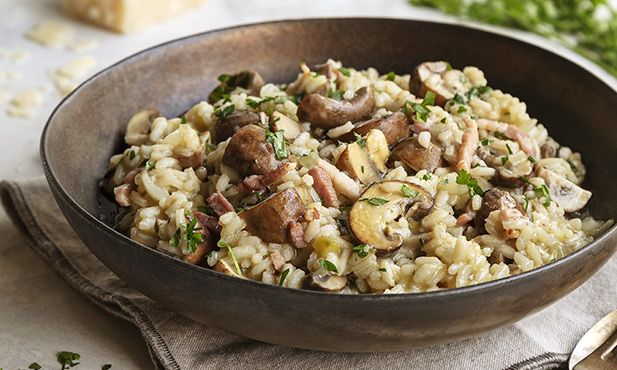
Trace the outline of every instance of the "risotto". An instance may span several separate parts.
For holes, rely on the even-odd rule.
[[[332,60],[310,68],[302,63],[296,80],[280,85],[268,83],[254,70],[219,76],[219,84],[207,98],[179,117],[167,118],[152,108],[140,111],[129,120],[125,133],[126,150],[110,159],[105,185],[123,212],[117,227],[139,243],[186,261],[230,275],[275,285],[340,293],[414,293],[467,286],[522,273],[564,257],[587,244],[613,223],[592,219],[585,207],[592,194],[581,187],[586,171],[580,154],[552,139],[544,125],[528,115],[525,103],[505,92],[489,87],[482,71],[475,67],[455,69],[443,61],[421,63],[411,74],[380,73],[373,68],[359,71]]]

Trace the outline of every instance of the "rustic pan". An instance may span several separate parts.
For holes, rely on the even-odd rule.
[[[220,73],[256,68],[267,80],[280,82],[292,80],[302,59],[310,65],[332,57],[356,68],[376,67],[383,72],[407,73],[421,61],[446,59],[456,66],[475,65],[484,70],[492,86],[510,92],[528,103],[532,115],[539,118],[559,142],[581,151],[589,172],[587,186],[595,192],[589,207],[596,218],[617,218],[617,131],[615,127],[616,91],[581,66],[548,51],[514,39],[461,26],[406,20],[380,19],[313,19],[249,25],[199,34],[148,49],[106,69],[87,81],[56,108],[43,131],[41,150],[45,171],[53,193],[67,219],[92,252],[108,267],[135,288],[164,305],[195,320],[262,341],[304,348],[331,351],[390,351],[455,341],[515,322],[571,292],[596,272],[617,249],[615,227],[590,245],[561,260],[528,273],[471,287],[422,294],[346,296],[283,288],[235,278],[200,267],[189,265],[131,241],[100,221],[99,180],[106,169],[107,159],[121,148],[124,127],[131,114],[145,107],[156,107],[166,116],[178,115],[193,104],[206,98]]]

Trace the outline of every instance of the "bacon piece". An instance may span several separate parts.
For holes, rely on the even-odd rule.
[[[322,198],[326,206],[330,207],[334,207],[338,208],[340,204],[332,183],[331,179],[326,171],[320,167],[314,166],[307,173],[313,178],[314,182],[314,187],[317,192]]]
[[[238,186],[238,190],[244,193],[248,193],[248,194],[262,191],[266,189],[263,179],[264,179],[264,175],[252,175],[243,179],[241,183]]]
[[[188,167],[196,168],[202,166],[205,159],[205,152],[202,150],[197,150],[192,155],[188,156],[184,156],[178,155],[174,157],[178,160],[179,165],[183,168],[190,168]]]
[[[131,192],[133,189],[133,185],[131,184],[123,184],[118,186],[113,189],[116,202],[121,206],[125,207],[130,205],[129,200],[129,196]]]
[[[466,117],[464,120],[466,127],[462,138],[462,142],[458,150],[457,157],[457,162],[456,167],[459,171],[463,169],[467,171],[470,171],[471,162],[478,146],[479,142],[478,126],[476,122],[470,118]]]
[[[143,170],[143,166],[142,168],[138,168],[134,169],[127,173],[123,180],[124,183],[127,184],[133,184],[136,176],[138,174]]]
[[[213,233],[220,233],[221,227],[216,217],[197,211],[193,211],[193,216],[197,218],[200,225]]]
[[[277,251],[270,253],[269,257],[273,264],[276,270],[280,270],[283,266],[285,263],[284,257]]]
[[[462,213],[456,220],[456,225],[459,226],[464,226],[468,224],[468,223],[472,221],[475,215],[471,213]]]
[[[301,224],[295,221],[289,222],[289,230],[291,243],[295,248],[300,249],[305,248],[307,245],[304,239],[304,231]]]
[[[222,215],[229,212],[234,211],[234,207],[225,197],[221,192],[217,191],[210,196],[207,200],[208,203],[217,215],[221,216]]]

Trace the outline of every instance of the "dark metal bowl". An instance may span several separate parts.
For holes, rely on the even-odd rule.
[[[616,91],[584,68],[551,52],[507,37],[460,26],[417,21],[384,19],[316,19],[258,24],[215,31],[184,38],[143,51],[97,74],[64,100],[52,114],[43,133],[41,147],[45,173],[55,197],[75,231],[98,258],[125,281],[154,300],[190,318],[258,340],[297,347],[329,351],[390,351],[455,341],[507,325],[549,305],[578,287],[597,271],[617,249],[615,227],[589,245],[563,259],[527,273],[470,287],[410,295],[332,295],[311,291],[288,289],[231,277],[200,267],[192,266],[134,242],[99,221],[98,183],[110,157],[122,147],[123,130],[131,114],[145,107],[156,107],[166,116],[178,115],[195,103],[205,99],[220,74],[254,67],[269,81],[284,82],[296,77],[298,62],[317,63],[331,57],[357,68],[375,67],[382,72],[408,73],[421,61],[446,59],[456,66],[475,65],[484,70],[491,86],[511,93],[526,102],[532,115],[539,118],[557,140],[582,152],[588,171],[587,187],[594,192],[589,208],[596,218],[617,218],[617,131],[615,127]]]

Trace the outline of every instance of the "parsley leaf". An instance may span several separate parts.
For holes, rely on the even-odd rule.
[[[376,206],[380,206],[385,204],[389,202],[389,201],[385,199],[379,198],[373,197],[375,198],[363,198],[358,200],[361,201],[365,201],[372,205]]]
[[[290,271],[289,268],[286,268],[282,273],[280,277],[279,284],[279,286],[283,286],[285,280]]]
[[[406,185],[402,185],[401,190],[402,195],[407,198],[414,198],[418,196],[419,194],[419,192],[417,190],[413,189]]]
[[[343,94],[341,91],[335,90],[329,90],[327,95],[328,95],[329,98],[331,98],[335,100],[342,100],[343,98]]]
[[[188,122],[185,116],[183,116],[182,115],[180,124],[186,124]]]
[[[172,247],[178,247],[179,242],[181,237],[181,232],[180,228],[178,228],[170,240],[169,243]]]
[[[338,69],[344,76],[349,77],[350,77],[351,74],[349,69],[344,67],[342,67]]]
[[[378,270],[382,272],[387,272],[387,269],[385,268],[379,268]]]
[[[280,160],[288,157],[288,154],[284,137],[284,133],[282,130],[274,132],[271,131],[267,129],[265,134],[267,141],[271,143],[273,147],[275,154],[276,158]]]
[[[391,71],[389,72],[384,76],[386,76],[386,80],[393,81],[394,81],[394,80],[396,76],[395,72]]]
[[[509,160],[509,157],[507,156],[503,156],[502,155],[501,160],[502,165],[504,165],[504,167]]]
[[[42,368],[37,362],[35,362],[31,363],[28,367],[28,369],[38,370]]]
[[[75,362],[80,359],[80,355],[76,353],[67,351],[62,351],[57,353],[57,360],[62,366],[62,370],[65,370],[73,367],[79,365],[79,362]]]
[[[543,184],[544,185],[542,185],[538,187],[534,187],[534,191],[536,195],[540,201],[540,203],[546,207],[548,207],[549,206],[551,202],[551,198],[547,186]]]
[[[325,259],[320,259],[319,262],[320,265],[328,271],[336,273],[338,273],[338,271],[336,265],[329,261]]]
[[[509,144],[507,143],[506,142],[506,147],[509,155],[512,155],[513,153],[513,152]]]
[[[103,365],[101,370],[107,370],[111,369],[112,365],[110,364],[106,364],[104,365]]]
[[[359,257],[364,258],[368,256],[370,248],[368,245],[364,244],[360,244],[353,247],[352,248],[352,252],[356,253]]]
[[[129,159],[132,160],[136,157],[136,154],[134,150],[130,150],[129,155]]]
[[[355,142],[358,143],[361,148],[364,148],[366,143],[366,138],[363,137],[357,133],[354,132]]]
[[[484,192],[479,185],[477,179],[473,178],[466,170],[462,169],[458,172],[456,182],[457,184],[464,185],[468,186],[471,197],[476,194],[482,196],[484,195]]]
[[[230,104],[223,107],[220,107],[215,110],[214,113],[219,119],[225,118],[235,111],[235,106],[234,104]]]
[[[484,146],[487,146],[490,145],[492,142],[493,141],[487,138],[485,138],[481,140],[481,144]]]
[[[472,97],[480,97],[492,91],[492,88],[488,86],[474,86],[466,94],[469,101]]]
[[[233,249],[231,245],[223,239],[221,239],[217,242],[217,246],[222,249],[227,249],[228,253],[232,259],[235,268],[239,275],[239,276],[243,276],[243,274],[238,262],[238,261],[233,251]]]
[[[157,162],[150,159],[146,161],[145,166],[146,171],[149,171],[155,168]]]
[[[431,174],[427,172],[427,173],[424,174],[421,178],[422,180],[427,181],[431,180],[432,178]]]
[[[426,93],[421,104],[424,106],[435,105],[436,94],[432,91],[428,90]]]
[[[184,239],[187,243],[187,247],[190,252],[195,252],[198,245],[202,242],[203,238],[203,234],[195,231],[199,231],[202,228],[196,227],[198,220],[196,217],[192,217],[186,227],[184,235]]]

